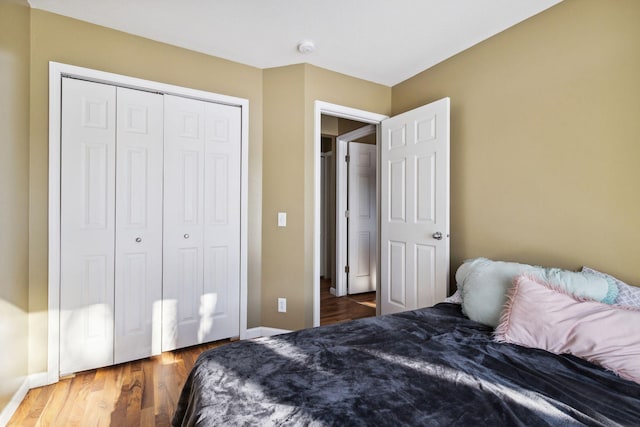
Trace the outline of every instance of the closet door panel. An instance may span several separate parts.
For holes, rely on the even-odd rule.
[[[163,306],[162,350],[166,351],[203,342],[198,333],[201,321],[203,281],[204,167],[204,103],[200,101],[165,95],[165,138],[164,191]]]
[[[203,317],[199,331],[199,338],[203,341],[210,341],[239,335],[240,226],[241,138],[241,114],[240,108],[211,103],[205,103],[205,170],[204,193],[205,202],[204,247],[205,266],[204,271]]]
[[[60,374],[66,374],[113,364],[114,252],[115,157],[116,91],[113,86],[65,78],[62,83],[61,174],[61,266],[60,309]]]
[[[163,96],[157,94],[117,87],[116,231],[115,286],[115,333],[114,356],[115,364],[159,354],[161,350],[160,317],[162,293],[163,134]]]

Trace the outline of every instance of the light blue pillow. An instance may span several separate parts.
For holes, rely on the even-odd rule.
[[[544,281],[559,287],[571,294],[606,303],[613,303],[617,295],[617,286],[605,279],[597,276],[557,269],[546,269],[541,267],[511,262],[495,261],[484,258],[477,258],[465,262],[456,272],[456,281],[462,296],[462,305],[463,313],[473,320],[494,327],[499,324],[501,313],[507,299],[507,294],[512,285],[514,279],[520,275],[527,274],[537,277]]]
[[[618,295],[618,288],[614,281],[606,277],[599,277],[581,272],[576,272],[564,270],[556,268],[547,268],[537,273],[539,278],[548,283],[558,286],[567,292],[576,296],[590,299],[607,304],[614,304]]]

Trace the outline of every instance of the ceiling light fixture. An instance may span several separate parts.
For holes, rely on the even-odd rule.
[[[309,54],[315,51],[316,47],[313,41],[309,40],[306,40],[302,41],[298,44],[297,49],[301,54]]]

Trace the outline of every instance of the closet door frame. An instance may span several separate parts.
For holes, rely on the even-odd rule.
[[[49,129],[48,244],[48,363],[46,385],[59,381],[60,327],[60,259],[61,235],[60,222],[61,218],[60,205],[61,190],[60,186],[61,158],[61,116],[62,78],[67,77],[75,78],[129,88],[196,99],[221,104],[237,106],[241,108],[241,156],[240,263],[240,339],[245,339],[247,335],[247,246],[248,212],[247,208],[248,196],[248,123],[249,100],[234,97],[111,73],[55,62],[49,62]]]

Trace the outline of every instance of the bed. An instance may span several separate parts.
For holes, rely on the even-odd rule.
[[[174,426],[243,425],[344,425],[352,426],[445,425],[518,425],[527,426],[550,425],[640,425],[640,384],[620,377],[610,371],[572,355],[557,355],[543,350],[496,342],[493,336],[493,328],[471,320],[463,315],[459,304],[441,303],[433,307],[294,332],[277,336],[233,343],[203,353],[196,363],[182,391],[173,421]]]

